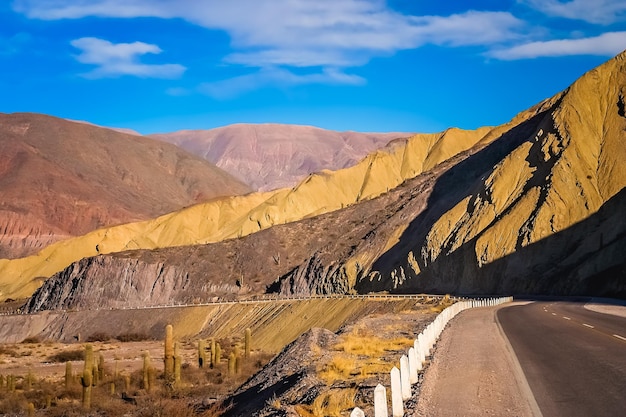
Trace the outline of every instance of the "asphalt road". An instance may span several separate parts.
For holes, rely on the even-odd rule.
[[[497,318],[515,353],[541,412],[544,417],[566,416],[571,417],[610,416],[626,416],[626,318],[586,310],[583,303],[559,301],[555,302],[539,302],[502,308],[497,311]]]

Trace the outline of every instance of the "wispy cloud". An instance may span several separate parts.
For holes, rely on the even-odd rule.
[[[626,19],[626,2],[623,0],[573,0],[563,2],[559,0],[518,0],[519,2],[535,9],[547,15],[557,17],[580,20],[596,24],[609,24]]]
[[[543,57],[553,57],[579,55],[590,55],[609,56],[618,54],[626,48],[626,32],[609,32],[598,36],[576,39],[569,39],[531,42],[506,49],[494,50],[486,54],[491,57],[503,60],[513,60]]]
[[[277,87],[281,88],[307,84],[340,84],[361,85],[366,83],[365,79],[361,77],[344,73],[337,69],[326,68],[321,73],[297,74],[285,69],[276,67],[265,67],[254,73],[214,82],[204,83],[198,89],[201,93],[221,100],[235,97],[263,86]]]
[[[95,78],[116,77],[126,75],[148,78],[179,78],[186,69],[183,65],[175,64],[144,64],[139,61],[139,56],[147,54],[158,54],[163,51],[156,45],[139,42],[114,44],[106,40],[90,37],[73,40],[70,44],[83,52],[75,57],[80,63],[96,65],[95,69],[82,75],[87,78]]]
[[[480,12],[474,11],[448,16],[411,16],[392,11],[383,0],[299,0],[270,2],[257,0],[202,1],[192,0],[16,0],[13,8],[32,18],[47,19],[71,19],[94,16],[127,18],[141,17],[181,18],[206,28],[224,30],[230,35],[234,52],[225,61],[260,66],[270,64],[305,66],[332,65],[336,66],[361,65],[371,57],[417,47],[427,43],[452,46],[488,44],[517,37],[523,22],[507,12]]]
[[[482,48],[487,56],[505,60],[579,54],[611,55],[622,49],[617,44],[625,45],[620,31],[576,39],[555,40],[547,29],[503,11],[470,11],[446,16],[415,16],[401,13],[389,7],[386,0],[291,0],[287,1],[247,0],[14,0],[13,9],[31,18],[50,20],[75,19],[91,16],[122,18],[146,17],[183,19],[195,25],[226,32],[229,36],[231,49],[223,58],[224,64],[250,67],[249,74],[225,80],[203,84],[200,90],[214,97],[232,97],[262,86],[281,86],[317,83],[356,84],[366,82],[362,78],[348,73],[377,57],[391,56],[399,51],[418,48],[427,44],[449,47],[472,46]],[[89,76],[111,76],[125,74],[174,78],[186,69],[177,64],[147,65],[138,62],[139,55],[161,52],[155,45],[135,44],[108,45],[118,51],[131,51],[122,58],[101,57],[107,45],[87,45],[78,60],[99,66]],[[517,0],[543,15],[583,20],[592,23],[608,24],[625,18],[626,4],[623,0]],[[180,94],[175,88],[170,94]]]
[[[318,83],[325,82],[355,84],[356,76],[347,76],[343,69],[362,66],[375,57],[392,55],[398,51],[416,48],[426,44],[452,46],[487,45],[520,38],[525,23],[507,12],[470,11],[449,16],[414,16],[401,14],[389,8],[384,0],[302,0],[280,1],[240,0],[218,1],[174,0],[17,0],[13,3],[14,9],[32,18],[52,20],[57,19],[75,19],[90,16],[126,18],[137,17],[181,18],[195,25],[227,32],[231,40],[232,52],[223,58],[224,63],[257,68],[257,72],[242,77],[211,84],[211,89],[248,91],[253,83],[278,84],[276,73],[287,78],[281,84]],[[322,68],[321,72],[305,76],[295,76],[293,68]]]

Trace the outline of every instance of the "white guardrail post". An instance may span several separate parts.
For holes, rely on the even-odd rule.
[[[427,357],[449,321],[463,310],[480,307],[493,306],[513,301],[513,297],[500,297],[498,298],[476,299],[464,299],[457,298],[457,302],[443,310],[417,337],[414,341],[413,346],[408,349],[407,355],[402,355],[400,362],[400,369],[394,366],[390,371],[391,383],[391,395],[392,417],[404,417],[404,401],[411,399],[411,385],[416,384],[419,380],[418,374],[423,370]],[[389,417],[386,388],[379,383],[374,390],[374,417]],[[365,417],[365,413],[357,407],[352,410],[350,417]]]

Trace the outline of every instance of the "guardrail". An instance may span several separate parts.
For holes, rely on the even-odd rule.
[[[439,295],[423,294],[369,294],[359,295],[349,294],[345,295],[337,294],[329,295],[293,296],[255,296],[255,298],[234,300],[228,300],[184,303],[182,302],[173,302],[169,304],[161,304],[137,306],[125,306],[105,308],[75,308],[55,310],[59,312],[93,311],[110,310],[135,310],[152,309],[175,308],[222,305],[243,304],[266,303],[297,301],[305,301],[325,299],[368,299],[373,300],[378,299],[391,300],[414,299],[419,301],[434,300],[441,299],[446,296]],[[0,309],[0,316],[19,315],[31,314],[26,312],[18,310],[2,312]],[[452,300],[461,300],[461,298],[451,297]]]
[[[441,333],[449,321],[460,312],[472,308],[493,306],[512,301],[513,297],[498,297],[500,298],[476,299],[466,299],[459,301],[443,310],[418,336],[414,341],[413,346],[409,348],[407,353],[400,358],[400,368],[394,366],[391,370],[391,385],[390,383],[392,417],[404,417],[404,402],[411,397],[411,386],[418,382],[418,373],[422,371],[431,350],[435,345]],[[387,388],[379,383],[374,390],[374,417],[388,417],[389,413],[387,397]],[[352,410],[350,417],[365,417],[365,413],[357,407]]]

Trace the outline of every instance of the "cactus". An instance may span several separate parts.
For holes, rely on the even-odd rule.
[[[182,356],[179,353],[179,344],[175,342],[174,347],[174,385],[177,386],[180,384],[181,378]]]
[[[216,343],[215,356],[214,366],[216,366],[220,364],[221,358],[221,347],[219,343]]]
[[[47,396],[46,394],[45,401],[46,405],[45,407],[46,409],[50,409],[52,405],[52,396],[48,394]]]
[[[251,345],[251,329],[246,327],[245,332],[245,357],[246,359],[250,357]]]
[[[3,387],[4,383],[4,378],[2,374],[0,374],[0,390]]]
[[[211,368],[215,367],[216,361],[216,343],[214,338],[211,338],[211,365],[210,363]]]
[[[173,327],[169,323],[166,327],[165,341],[164,352],[164,376],[166,381],[169,381],[173,377],[174,371],[174,355],[173,332]]]
[[[148,351],[143,352],[143,375],[142,379],[143,383],[143,388],[148,392],[150,392],[151,388],[150,373],[151,375],[151,360],[150,355]]]
[[[92,372],[92,386],[97,386],[100,382],[99,376],[100,374],[98,366],[94,361]]]
[[[105,359],[102,353],[100,353],[99,356],[98,370],[99,372],[99,379],[100,381],[104,381],[105,377]]]
[[[236,368],[236,363],[237,357],[235,354],[235,352],[231,352],[228,359],[228,371],[229,375],[231,375],[235,374]]]
[[[125,391],[127,394],[130,390],[131,380],[129,375],[124,375],[124,385]]]
[[[89,409],[91,406],[91,395],[93,380],[93,371],[94,367],[93,360],[93,347],[89,344],[85,346],[85,361],[83,373],[81,380],[82,388],[83,386],[82,404],[84,408]]]
[[[198,342],[198,362],[199,368],[203,368],[206,363],[206,352],[205,341],[201,338]]]
[[[34,381],[34,377],[32,371],[33,370],[29,368],[28,373],[25,379],[26,386],[25,387],[26,390],[29,391],[32,389],[32,384]]]
[[[65,378],[65,389],[68,390],[71,382],[73,378],[72,371],[72,363],[68,361],[67,363],[66,361]]]
[[[116,391],[116,387],[115,382],[110,382],[110,395],[113,396],[115,395]]]
[[[8,375],[7,378],[7,388],[9,392],[14,392],[15,390],[15,377],[12,375]]]
[[[27,413],[28,417],[34,417],[35,415],[35,408],[33,403],[31,402],[29,402],[27,408]]]

